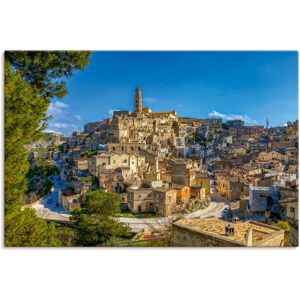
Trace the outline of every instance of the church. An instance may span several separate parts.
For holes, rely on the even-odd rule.
[[[178,119],[176,111],[160,112],[152,112],[151,108],[145,107],[143,109],[142,100],[142,93],[139,87],[137,85],[134,96],[134,112],[126,111],[114,111],[110,126],[109,135],[109,142],[119,143],[124,142],[144,143],[154,145],[152,144],[161,143],[165,148],[169,144],[174,144],[174,138],[178,132],[176,123],[178,123]]]

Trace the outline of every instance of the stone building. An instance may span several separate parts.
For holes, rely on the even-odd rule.
[[[241,120],[237,119],[235,120],[229,120],[225,123],[229,126],[228,127],[238,128],[243,127],[245,122]]]
[[[299,234],[298,228],[299,224],[299,214],[298,207],[299,203],[298,194],[298,188],[282,187],[279,189],[280,197],[279,204],[279,208],[280,214],[282,219],[288,221],[288,222],[290,226],[290,234],[289,238],[291,246],[298,246]]]
[[[249,202],[250,210],[253,212],[260,212],[271,211],[277,214],[278,210],[279,190],[279,186],[256,186],[250,185],[249,188]]]
[[[75,209],[78,208],[80,208],[80,199],[82,195],[83,194],[76,194],[70,189],[64,189],[59,191],[59,205],[71,212]]]
[[[190,187],[184,185],[180,185],[174,184],[173,183],[172,188],[176,190],[177,194],[177,204],[181,204],[190,199],[191,197],[191,192]]]
[[[141,143],[131,142],[126,142],[122,143],[107,143],[107,147],[109,152],[114,152],[130,154],[133,153],[138,153],[142,150],[145,150],[147,146],[145,142]]]
[[[171,243],[172,246],[189,247],[284,247],[284,231],[276,227],[253,221],[239,222],[233,223],[214,218],[207,218],[205,219],[194,219],[192,220],[182,219],[174,223],[173,227]]]
[[[205,188],[201,185],[197,184],[199,185],[194,185],[190,187],[190,197],[193,199],[199,199],[201,200],[206,198],[207,196],[206,192],[206,188]]]
[[[124,188],[124,181],[122,173],[114,170],[99,170],[98,178],[99,184],[100,187],[104,189],[108,192],[114,192],[119,193],[123,192]]]
[[[87,157],[84,157],[80,158],[76,160],[74,160],[74,165],[76,170],[88,170],[88,166],[89,166],[88,162],[88,158]]]
[[[243,196],[247,195],[248,193],[248,187],[245,183],[245,180],[236,177],[226,176],[217,176],[218,183],[216,188],[217,188],[218,193],[220,193],[222,197],[230,201],[234,200],[239,199]]]
[[[91,156],[89,159],[89,172],[94,176],[98,176],[100,170],[104,170],[122,168],[129,168],[130,175],[134,176],[138,171],[139,167],[145,163],[145,158],[142,156],[137,154],[115,153],[101,153],[103,154]]]
[[[168,216],[172,214],[176,204],[176,197],[177,195],[175,189],[161,188],[127,188],[127,195],[128,207],[133,213],[150,212],[154,212],[158,215],[163,216]]]
[[[184,160],[177,160],[172,163],[171,164],[171,180],[173,184],[184,185],[188,186],[188,187],[192,185],[196,182],[196,172],[199,171],[199,164],[196,162]]]
[[[196,185],[200,185],[201,187],[205,189],[205,195],[208,196],[210,195],[210,178],[207,176],[208,175],[200,172],[197,172],[196,176],[196,180],[195,181]]]

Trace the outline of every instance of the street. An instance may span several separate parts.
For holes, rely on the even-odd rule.
[[[138,232],[144,229],[163,228],[167,226],[173,219],[176,219],[176,215],[172,217],[168,217],[148,218],[125,218],[123,217],[119,218],[120,221],[130,226],[133,232]],[[189,219],[200,218],[215,217],[220,218],[223,212],[228,206],[227,202],[221,201],[224,199],[215,193],[211,195],[212,199],[210,206],[205,209],[196,211],[192,213],[182,216],[182,218]]]
[[[53,178],[54,185],[53,187],[53,191],[46,196],[40,203],[34,205],[33,208],[35,209],[38,216],[45,219],[51,220],[68,221],[71,214],[63,208],[59,206],[59,190],[63,189],[67,186],[59,180],[59,175],[55,175]],[[211,217],[214,216],[219,218],[224,210],[228,207],[228,203],[226,203],[226,199],[222,198],[215,190],[215,185],[211,184],[211,202],[210,206],[205,209],[196,211],[186,215],[182,217],[188,219]],[[118,219],[127,224],[131,227],[134,232],[138,232],[143,229],[149,229],[165,227],[169,223],[177,217],[175,216],[171,217],[145,218],[126,218],[122,217]],[[56,165],[60,168],[61,166],[61,161],[54,161]]]
[[[37,215],[43,219],[54,220],[68,221],[70,216],[70,213],[64,209],[65,208],[59,206],[59,190],[63,189],[66,187],[64,183],[59,181],[59,175],[55,175],[54,177],[53,175],[53,183],[54,183],[52,191],[39,203],[32,206],[32,208],[36,210]],[[56,161],[55,163],[59,166],[59,165]]]

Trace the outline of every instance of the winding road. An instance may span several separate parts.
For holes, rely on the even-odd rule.
[[[52,192],[47,195],[43,200],[36,204],[31,207],[35,210],[37,215],[41,218],[49,220],[68,221],[70,216],[69,212],[63,208],[59,206],[59,190],[66,188],[65,184],[61,183],[59,179],[59,175],[55,175],[57,176],[53,176],[53,183],[54,183],[53,187]]]
[[[177,216],[173,216],[171,217],[145,218],[124,218],[122,217],[118,219],[129,226],[130,226],[133,232],[138,232],[144,229],[164,228],[169,225],[172,221],[176,220]],[[214,217],[220,218],[223,211],[229,206],[224,201],[220,201],[217,194],[212,194],[212,201],[210,206],[205,209],[196,211],[192,213],[184,215],[179,217],[189,219],[201,218]]]
[[[63,208],[59,206],[59,190],[66,188],[66,185],[59,180],[59,175],[55,175],[57,176],[53,176],[53,191],[46,196],[42,201],[32,206],[35,210],[38,216],[43,219],[61,221],[68,221],[71,215],[68,211]],[[169,217],[145,218],[128,218],[120,217],[118,220],[129,225],[133,232],[138,232],[144,229],[163,228],[170,225],[170,223],[178,218],[176,215]],[[212,201],[210,206],[205,209],[196,211],[192,213],[180,216],[180,218],[190,219],[199,218],[214,217],[221,217],[222,212],[229,206],[225,201],[226,200],[222,198],[212,189],[211,199]],[[55,160],[55,164],[60,168],[60,162]]]

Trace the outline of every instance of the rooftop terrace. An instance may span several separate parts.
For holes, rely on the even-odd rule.
[[[225,239],[245,245],[246,243],[246,234],[249,228],[252,227],[252,242],[253,246],[254,246],[274,234],[275,235],[281,231],[280,229],[269,225],[253,221],[240,222],[236,223],[231,223],[215,218],[206,218],[204,219],[194,219],[192,220],[182,219],[176,222],[175,225],[198,232],[204,234],[212,235],[221,238]],[[234,229],[234,235],[225,235],[225,228],[229,223]]]

